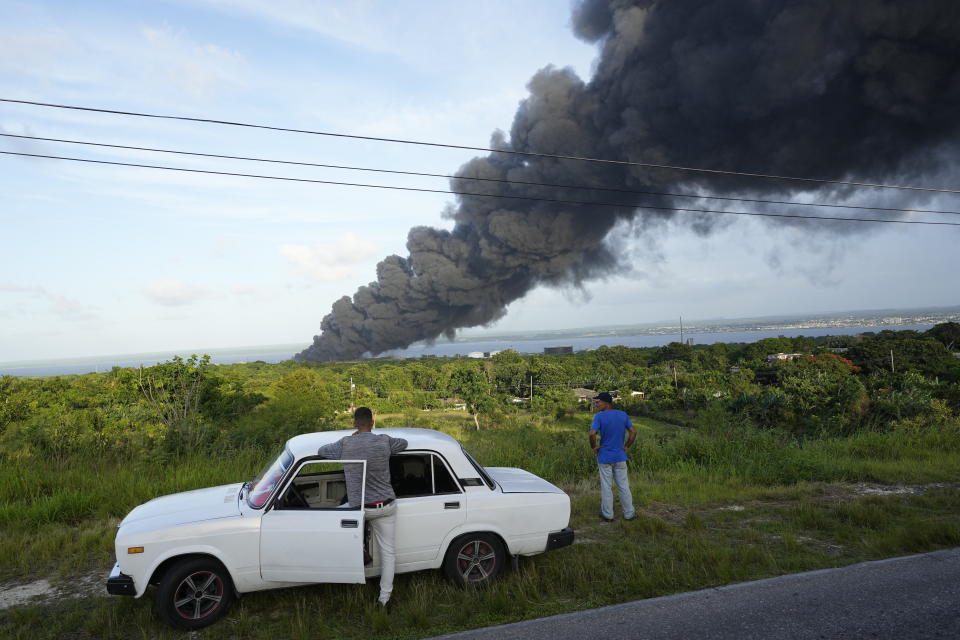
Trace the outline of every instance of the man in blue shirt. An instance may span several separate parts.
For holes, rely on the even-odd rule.
[[[620,410],[613,409],[613,398],[609,393],[603,392],[592,398],[598,410],[594,417],[590,430],[590,443],[598,462],[601,492],[601,502],[600,519],[605,522],[612,522],[614,514],[613,505],[612,484],[616,483],[625,520],[632,520],[636,517],[629,485],[627,470],[627,450],[633,443],[636,437],[636,431],[627,414]]]

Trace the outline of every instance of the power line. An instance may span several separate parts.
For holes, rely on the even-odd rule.
[[[805,202],[693,194],[565,184],[466,176],[331,164],[208,153],[114,144],[4,133],[0,133],[4,137],[117,149],[152,152],[221,159],[324,168],[413,176],[468,180],[516,185],[549,187],[554,188],[589,190],[639,195],[662,196],[796,206],[821,207],[908,213],[924,213],[954,215],[960,215],[960,211],[885,207],[814,202]]]
[[[949,226],[960,226],[960,223],[946,222],[900,220],[865,218],[850,218],[839,216],[822,216],[752,212],[740,212],[692,208],[671,207],[597,201],[587,201],[495,194],[488,194],[469,192],[360,183],[230,172],[186,168],[99,160],[20,152],[0,151],[4,155],[63,160],[84,163],[154,169],[190,173],[228,176],[296,182],[415,192],[543,202],[562,204],[646,209],[651,210],[765,217],[856,222]]]
[[[0,102],[139,117],[224,125],[266,130],[381,142],[466,150],[534,157],[549,158],[599,163],[622,166],[629,166],[747,177],[776,180],[796,181],[823,184],[832,184],[862,187],[960,194],[960,189],[951,189],[859,182],[778,175],[639,162],[503,149],[401,139],[291,128],[215,119],[126,111],[4,98],[0,98]]]

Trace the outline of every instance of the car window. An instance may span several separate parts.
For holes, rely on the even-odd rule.
[[[327,460],[316,460],[304,463],[297,471],[296,475],[288,484],[283,493],[276,501],[276,509],[304,509],[315,510],[348,509],[356,510],[360,507],[350,507],[348,503],[345,470],[347,465],[360,463],[345,463]]]
[[[391,481],[394,491],[398,498],[453,493],[460,493],[460,489],[452,475],[440,457],[431,453],[412,452],[393,456],[390,461]]]
[[[495,484],[486,471],[465,449],[461,449],[464,455],[474,468],[480,475],[482,479],[466,478],[461,478],[461,483],[465,486],[478,486],[485,483],[491,490],[495,488]]]
[[[257,509],[262,508],[294,460],[292,453],[284,449],[279,456],[262,471],[253,482],[247,500],[250,506]]]
[[[454,477],[443,463],[438,456],[432,456],[434,469],[435,493],[439,494],[460,493],[460,489]]]

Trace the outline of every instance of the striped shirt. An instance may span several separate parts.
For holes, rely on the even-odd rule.
[[[391,455],[406,449],[408,443],[405,439],[392,437],[385,434],[375,434],[371,432],[357,432],[338,441],[319,448],[318,455],[327,459],[366,460],[367,474],[366,490],[363,500],[366,504],[396,498],[391,483],[389,460]],[[351,507],[357,507],[361,504],[362,466],[346,464],[344,470],[348,500]]]

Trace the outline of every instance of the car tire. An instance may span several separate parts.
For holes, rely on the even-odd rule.
[[[194,630],[207,626],[224,616],[234,599],[234,587],[229,574],[221,563],[213,559],[196,557],[179,560],[165,572],[156,591],[155,604],[159,617],[166,623],[175,628],[185,630]]]
[[[450,581],[462,588],[471,588],[483,586],[493,581],[504,567],[507,558],[507,554],[501,541],[495,534],[478,532],[457,537],[450,545],[445,556],[443,566],[445,574]]]

